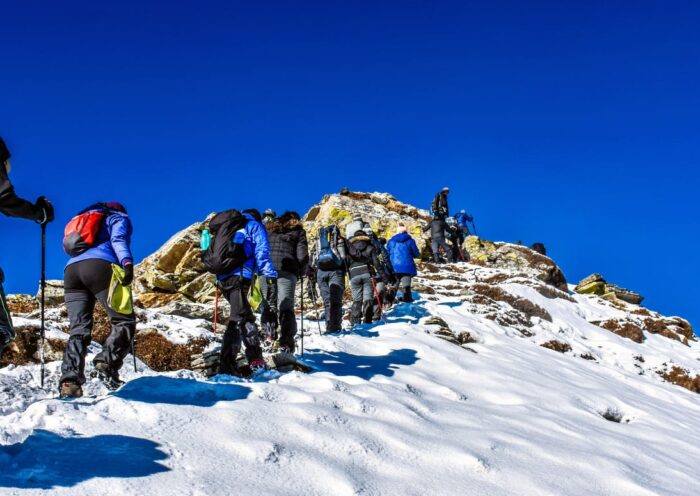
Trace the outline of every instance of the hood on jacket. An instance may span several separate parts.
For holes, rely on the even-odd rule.
[[[396,234],[393,238],[394,241],[402,243],[406,242],[412,239],[412,238],[407,232],[403,232],[403,233]]]
[[[299,230],[303,228],[302,222],[300,220],[292,218],[287,219],[277,218],[269,221],[265,226],[269,233],[281,233]]]

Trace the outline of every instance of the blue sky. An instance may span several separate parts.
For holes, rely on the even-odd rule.
[[[156,249],[170,234],[214,211],[234,206],[305,210],[324,194],[341,189],[389,191],[402,200],[426,208],[437,188],[452,187],[451,204],[474,213],[480,233],[489,239],[544,243],[572,282],[597,270],[610,280],[645,294],[650,308],[684,316],[700,326],[700,311],[694,291],[699,276],[698,165],[700,154],[700,63],[700,6],[695,2],[487,2],[147,2],[38,2],[29,0],[3,3],[0,93],[0,132],[13,150],[13,181],[19,193],[32,199],[43,193],[55,202],[59,218],[49,229],[49,277],[60,278],[65,259],[59,244],[64,223],[79,209],[96,200],[120,200],[127,206],[135,224],[134,251],[138,260]],[[30,223],[2,217],[0,256],[10,292],[34,292],[39,272],[39,228]]]

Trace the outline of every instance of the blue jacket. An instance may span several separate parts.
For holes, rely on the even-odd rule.
[[[133,231],[132,225],[127,214],[115,211],[110,211],[109,215],[104,219],[97,238],[97,244],[83,253],[70,259],[67,264],[68,265],[84,260],[91,259],[99,259],[122,266],[127,262],[133,262],[133,258],[130,247],[132,233]],[[85,211],[98,211],[98,208],[91,208]]]
[[[420,252],[414,239],[407,233],[400,233],[390,239],[386,246],[394,271],[398,274],[404,274],[417,275],[417,269],[414,259],[420,257]]]
[[[278,274],[271,260],[269,243],[266,229],[262,224],[258,222],[249,214],[243,214],[249,221],[245,227],[236,232],[232,241],[235,243],[242,243],[246,254],[249,258],[244,265],[227,274],[217,276],[217,280],[223,280],[233,276],[241,276],[247,279],[251,279],[254,274],[259,274],[264,277],[277,278]]]
[[[472,217],[465,213],[457,213],[454,217],[458,224],[459,225],[463,227],[467,227],[468,229],[468,225],[467,223],[471,221]]]

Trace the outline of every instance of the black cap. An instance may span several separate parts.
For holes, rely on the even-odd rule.
[[[242,212],[244,214],[248,214],[252,216],[257,222],[262,222],[262,218],[260,213],[259,210],[258,210],[254,208],[250,208],[252,209],[247,209]]]
[[[11,156],[10,152],[5,143],[3,139],[0,136],[0,163],[4,163],[5,161],[9,160]]]

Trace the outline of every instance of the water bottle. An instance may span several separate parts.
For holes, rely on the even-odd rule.
[[[208,229],[204,229],[201,235],[200,240],[200,247],[202,251],[206,251],[209,247],[211,243],[211,235]]]

